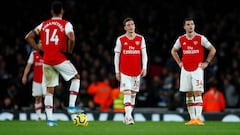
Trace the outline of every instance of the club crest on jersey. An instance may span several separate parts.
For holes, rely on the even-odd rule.
[[[198,44],[198,41],[194,41],[193,44],[196,45]]]
[[[183,45],[186,45],[186,42],[183,42]]]
[[[126,42],[124,42],[124,45],[128,45],[128,43]]]
[[[135,41],[136,46],[137,45],[140,45],[140,41]]]

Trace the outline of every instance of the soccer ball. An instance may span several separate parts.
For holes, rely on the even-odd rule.
[[[88,119],[86,114],[82,113],[78,114],[77,114],[73,120],[73,124],[77,126],[87,126],[88,124]]]

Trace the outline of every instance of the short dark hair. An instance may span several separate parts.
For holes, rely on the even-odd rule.
[[[123,25],[125,26],[126,22],[131,21],[133,21],[133,18],[129,17],[125,18],[123,21]]]
[[[57,13],[57,15],[61,13],[61,11],[63,8],[62,2],[57,0],[56,0],[52,2],[51,7],[51,8],[56,15]]]
[[[183,22],[183,26],[184,26],[186,21],[194,21],[194,19],[190,17],[186,18],[185,18]]]

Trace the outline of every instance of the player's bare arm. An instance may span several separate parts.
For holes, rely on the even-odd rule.
[[[212,46],[208,48],[209,52],[209,53],[205,62],[210,63],[215,55],[216,54],[216,50],[214,46]]]
[[[67,50],[69,54],[72,54],[73,49],[75,45],[75,36],[73,32],[69,32],[67,36],[68,36],[68,50]]]
[[[41,49],[38,45],[35,40],[35,36],[36,36],[34,32],[32,31],[31,31],[25,36],[25,40],[32,46],[34,50],[39,51],[41,51]]]
[[[24,73],[22,77],[22,83],[25,85],[27,82],[27,78],[29,73],[31,69],[32,64],[27,64],[24,70]]]
[[[203,63],[201,63],[200,67],[203,69],[205,69],[212,60],[216,53],[216,50],[214,46],[212,46],[208,48],[209,52],[209,53],[206,59]]]
[[[175,61],[176,61],[180,68],[182,67],[182,62],[178,54],[178,50],[177,49],[173,47],[171,51],[171,53]]]

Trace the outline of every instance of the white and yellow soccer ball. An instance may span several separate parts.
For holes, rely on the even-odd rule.
[[[88,124],[88,120],[87,115],[83,113],[78,113],[80,114],[77,114],[73,120],[73,124],[77,126],[87,126]]]

